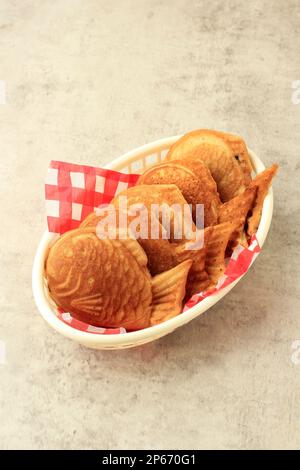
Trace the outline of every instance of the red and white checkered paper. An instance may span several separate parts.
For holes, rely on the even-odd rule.
[[[46,178],[45,191],[47,220],[49,232],[61,234],[78,227],[83,220],[101,204],[109,203],[120,191],[136,184],[139,174],[127,174],[107,169],[56,161],[51,161]],[[184,305],[183,313],[206,298],[218,292],[246,273],[261,250],[258,242],[254,234],[248,248],[237,246],[229,261],[225,272],[215,288],[209,291],[196,294]],[[126,333],[125,328],[101,328],[90,325],[73,318],[69,313],[57,308],[57,315],[64,322],[76,329],[96,334],[117,334]]]

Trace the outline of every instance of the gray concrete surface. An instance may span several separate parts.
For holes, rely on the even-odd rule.
[[[0,104],[0,191],[1,229],[0,312],[0,448],[64,448],[175,448],[260,449],[300,447],[300,367],[294,341],[300,339],[299,236],[300,170],[300,106],[292,103],[292,82],[300,78],[300,1],[186,1],[68,0],[16,1],[0,0],[0,77],[7,104]],[[79,346],[51,330],[38,314],[31,294],[31,268],[36,247],[45,226],[43,183],[49,159],[100,165],[137,146],[158,138],[186,131],[198,127],[211,127],[240,133],[266,164],[278,161],[282,167],[275,183],[275,210],[272,228],[263,252],[251,271],[238,286],[206,315],[159,341],[137,349],[118,352],[96,352]]]

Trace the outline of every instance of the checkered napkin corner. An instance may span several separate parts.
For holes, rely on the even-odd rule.
[[[56,161],[51,161],[46,177],[45,188],[46,210],[48,228],[49,232],[62,234],[69,230],[77,228],[86,217],[98,207],[102,204],[107,204],[121,191],[135,184],[139,175],[133,174],[126,174],[111,170],[88,166]]]

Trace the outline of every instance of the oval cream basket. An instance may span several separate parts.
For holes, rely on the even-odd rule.
[[[204,313],[230,291],[239,281],[237,280],[216,294],[205,299],[187,311],[161,324],[134,332],[112,335],[103,335],[80,331],[71,327],[59,319],[49,297],[43,274],[45,257],[49,245],[56,236],[46,231],[39,244],[34,261],[32,279],[33,293],[38,310],[51,327],[63,335],[88,347],[98,349],[116,349],[127,348],[141,345],[166,335]],[[162,161],[169,148],[180,136],[168,137],[143,146],[131,151],[109,163],[106,168],[128,173],[140,173],[153,164]],[[271,223],[273,208],[273,193],[271,188],[264,202],[262,217],[257,235],[260,246],[264,244]],[[265,169],[264,164],[253,152],[248,150],[255,170],[258,174]]]

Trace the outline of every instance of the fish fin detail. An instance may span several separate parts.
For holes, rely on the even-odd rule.
[[[212,282],[216,284],[218,280],[225,270],[225,254],[228,243],[232,234],[235,229],[236,231],[236,226],[233,224],[227,222],[211,227],[211,235],[208,243],[208,247],[206,256],[205,265],[206,270]]]
[[[253,206],[257,192],[257,188],[254,186],[248,187],[245,191],[224,204],[220,207],[218,220],[219,224],[227,222],[234,224],[236,228],[232,233],[230,239],[230,248],[233,249],[243,238],[243,233],[247,218],[249,212]]]
[[[203,247],[199,250],[195,252],[195,256],[196,255],[191,268],[188,275],[186,290],[186,298],[187,300],[192,297],[193,294],[199,293],[207,289],[211,285],[211,281],[206,270],[205,263],[209,242],[213,229],[213,227],[207,227],[204,231],[204,240]]]
[[[267,194],[273,178],[277,172],[279,167],[276,163],[269,168],[258,174],[255,178],[250,184],[249,187],[257,187],[257,192],[256,196],[252,210],[252,215],[248,219],[248,225],[247,232],[249,237],[253,235],[257,230],[260,222],[264,200]]]
[[[185,289],[188,273],[192,264],[192,260],[186,260],[177,266],[163,273],[159,274],[152,278],[152,309],[150,322],[152,326],[178,315],[182,310],[182,305],[185,294]]]

